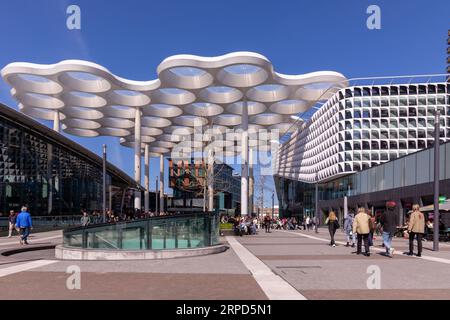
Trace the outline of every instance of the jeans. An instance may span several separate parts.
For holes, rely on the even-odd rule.
[[[393,235],[393,234],[389,232],[384,232],[384,230],[382,234],[383,240],[383,242],[386,249],[386,251],[389,255],[389,249],[390,251]]]
[[[355,244],[356,242],[356,234],[354,233],[346,232],[346,237],[347,243],[350,243]]]
[[[417,236],[418,248],[418,255],[421,255],[422,249],[422,238],[423,234],[419,233],[410,232],[409,237],[409,253],[412,254],[413,254],[414,248],[414,240],[415,236]]]
[[[373,246],[373,231],[369,233],[369,246]]]
[[[26,242],[30,232],[30,228],[28,227],[24,227],[26,228],[20,228],[21,240]]]
[[[357,237],[357,254],[360,254],[362,249],[362,243],[364,240],[364,245],[366,254],[370,253],[369,240],[369,234],[358,234]]]

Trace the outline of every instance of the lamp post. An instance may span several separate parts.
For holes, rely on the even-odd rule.
[[[316,223],[317,224],[319,220],[318,221],[319,216],[318,214],[319,210],[319,206],[318,203],[319,199],[318,194],[318,174],[316,171],[315,178],[315,216],[314,214]]]
[[[433,233],[433,251],[439,251],[439,184],[440,148],[440,113],[437,107],[436,109],[435,122],[434,147],[434,210]]]
[[[271,217],[273,220],[274,216],[274,196],[275,192],[273,189],[272,196],[272,217]]]
[[[102,183],[103,187],[103,197],[102,202],[103,218],[103,222],[106,222],[106,156],[107,158],[106,149],[106,144],[103,144],[103,152],[102,171],[103,179]]]

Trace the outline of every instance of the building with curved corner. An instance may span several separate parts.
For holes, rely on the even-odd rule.
[[[360,206],[380,208],[389,200],[397,200],[399,213],[415,200],[429,205],[430,187],[411,189],[412,186],[431,183],[429,169],[434,164],[430,159],[417,161],[418,171],[409,163],[418,151],[430,148],[434,145],[435,114],[440,113],[440,143],[450,141],[450,84],[443,82],[413,83],[410,78],[408,82],[397,84],[350,86],[337,92],[321,106],[309,120],[303,123],[279,149],[276,162],[277,171],[275,177],[280,207],[281,215],[310,215],[314,213],[315,186],[317,182],[319,190],[319,209],[323,214],[333,209],[343,215],[343,197],[348,196],[352,207]],[[447,179],[442,188],[443,192],[450,192]],[[445,160],[444,175],[450,159],[449,154]],[[426,169],[428,173],[425,178],[421,178]],[[367,174],[374,175],[367,179]]]
[[[39,216],[49,216],[80,215],[81,209],[92,210],[102,210],[102,158],[78,144],[32,119],[0,103],[0,211],[4,217],[8,215],[10,210],[19,211],[21,206],[26,205],[34,217]],[[124,208],[132,207],[133,194],[132,190],[140,188],[130,177],[108,162],[107,167],[107,185],[111,187],[107,188],[107,207],[120,212]]]

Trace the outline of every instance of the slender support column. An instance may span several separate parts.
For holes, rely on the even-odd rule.
[[[103,222],[106,222],[106,189],[107,185],[106,178],[106,156],[107,158],[106,149],[106,144],[103,144],[103,148],[102,169],[102,182],[103,186],[102,191],[103,196],[102,203],[102,208]]]
[[[275,191],[273,191],[272,194],[272,206],[271,217],[273,220],[274,216],[274,203]]]
[[[149,212],[149,188],[150,190],[149,171],[149,145],[147,144],[145,145],[144,160],[145,166],[144,171],[144,175],[145,177],[144,182],[145,186],[144,201],[144,210],[146,213]]]
[[[57,132],[60,132],[60,115],[58,110],[56,110],[54,114],[53,126],[53,130]]]
[[[434,202],[433,233],[434,231],[433,238],[433,251],[439,251],[439,228],[440,224],[439,207],[439,182],[440,156],[440,113],[438,109],[436,110],[435,123],[434,150]]]
[[[160,203],[159,207],[160,213],[164,211],[164,157],[161,153],[160,158],[160,186],[159,190],[160,194],[159,193],[160,199]]]
[[[243,99],[242,120],[242,129],[241,144],[242,148],[241,153],[241,163],[242,161],[241,168],[241,214],[244,218],[248,213],[248,113],[247,102],[245,94]]]
[[[249,213],[251,214],[253,213],[254,201],[254,183],[253,164],[253,149],[251,148],[249,148]]]
[[[315,213],[314,211],[315,220],[317,221],[322,217],[319,217],[319,198],[318,181],[318,175],[316,171],[315,180]]]
[[[137,185],[141,186],[141,113],[139,109],[140,108],[136,108],[135,117],[135,124],[134,133],[135,137],[134,152],[135,150],[134,158],[135,162],[134,165],[135,181]],[[137,191],[135,194],[135,198],[134,209],[141,209],[141,191]]]
[[[208,195],[208,211],[214,211],[214,162],[214,158],[213,149],[209,147],[208,152],[208,170],[207,175]]]

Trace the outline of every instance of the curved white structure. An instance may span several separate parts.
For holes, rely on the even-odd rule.
[[[36,118],[54,121],[57,129],[60,121],[65,132],[83,137],[108,136],[121,137],[121,144],[135,149],[135,180],[140,183],[140,159],[143,148],[151,156],[163,155],[173,150],[184,154],[201,151],[205,142],[228,140],[225,136],[205,133],[203,128],[198,132],[201,127],[208,129],[216,127],[223,134],[229,128],[240,128],[239,139],[234,139],[232,147],[228,143],[214,144],[214,153],[229,157],[241,152],[243,166],[242,183],[242,206],[244,216],[246,212],[248,145],[252,145],[252,137],[248,140],[249,128],[264,128],[270,130],[277,130],[282,134],[292,131],[295,120],[292,116],[306,111],[318,101],[327,98],[324,93],[332,93],[347,85],[345,77],[340,73],[329,71],[314,72],[301,75],[286,75],[275,72],[271,62],[264,56],[251,52],[236,52],[216,57],[204,57],[189,55],[178,55],[167,58],[157,67],[158,78],[150,81],[134,81],[118,77],[102,66],[87,61],[69,60],[50,65],[26,63],[11,63],[1,70],[2,77],[13,87],[11,93],[19,102],[19,109],[24,113]],[[136,208],[140,207],[140,199],[136,198]],[[241,146],[234,144],[242,139]],[[209,136],[215,139],[205,139]]]
[[[227,127],[240,126],[244,96],[248,105],[249,123],[280,130],[283,135],[291,126],[294,121],[290,116],[306,111],[320,98],[327,88],[338,85],[344,87],[345,78],[342,74],[328,71],[316,72],[300,75],[285,75],[275,72],[271,63],[267,58],[259,54],[250,52],[236,52],[216,57],[204,57],[189,55],[178,55],[167,58],[157,67],[158,79],[147,81],[136,81],[125,79],[115,75],[105,68],[95,63],[78,60],[67,60],[50,65],[17,62],[8,65],[1,70],[2,78],[12,86],[11,94],[19,101],[19,110],[33,117],[48,120],[54,120],[56,115],[61,121],[63,130],[67,133],[85,137],[91,137],[104,135],[123,137],[124,144],[129,146],[134,134],[137,109],[141,113],[142,143],[159,148],[158,137],[181,127],[214,124]]]

